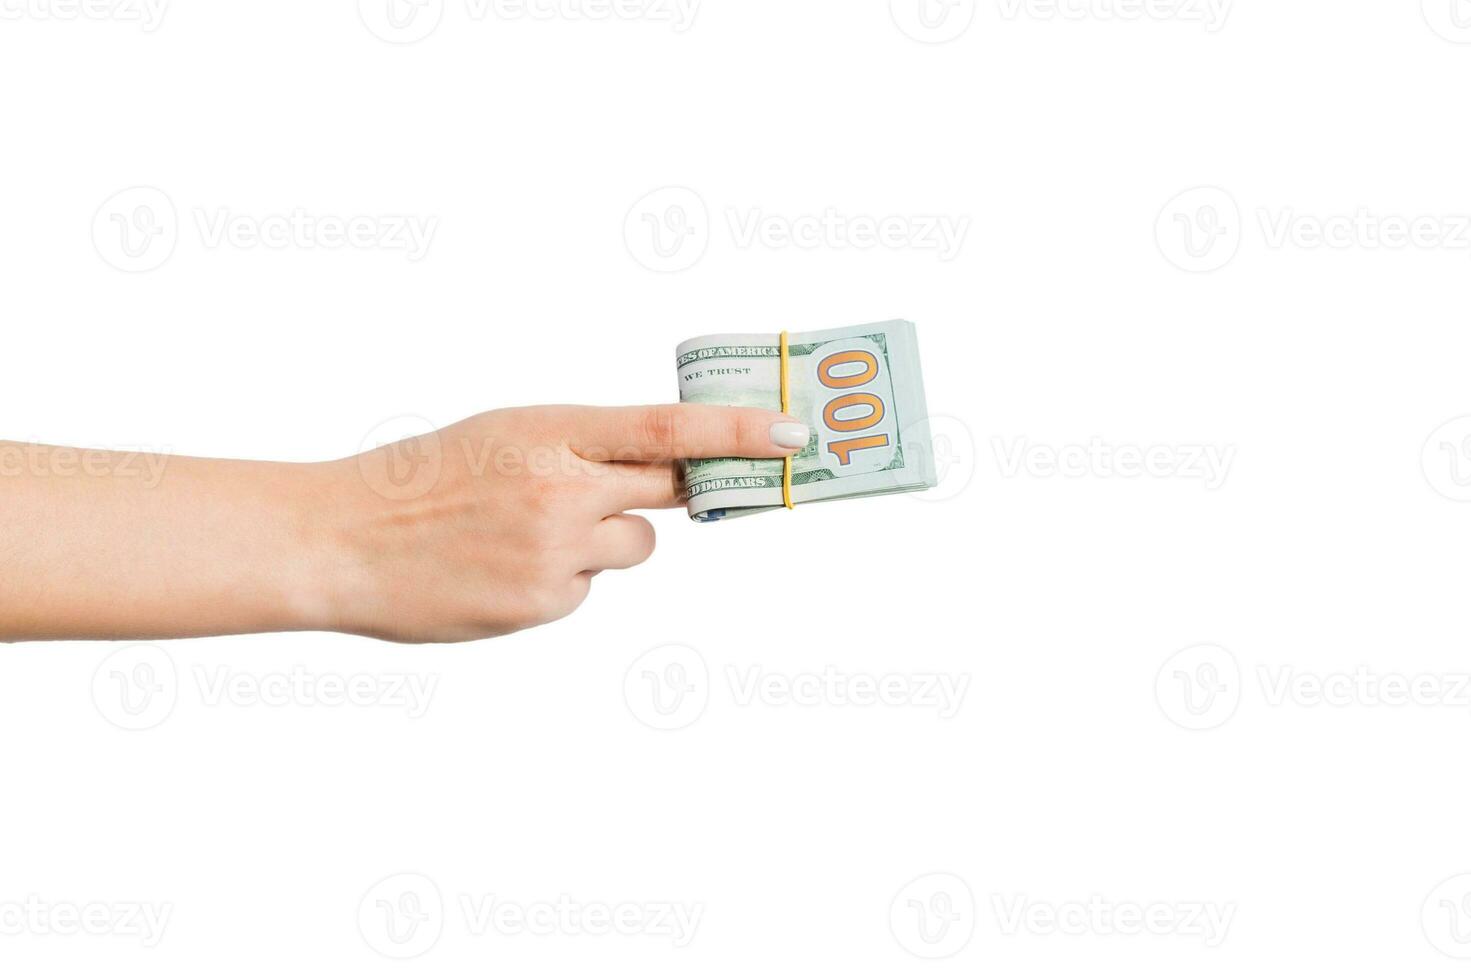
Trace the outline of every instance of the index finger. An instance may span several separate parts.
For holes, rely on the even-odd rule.
[[[693,404],[582,409],[567,435],[569,447],[580,456],[589,459],[651,462],[676,459],[729,457],[752,458],[778,458],[791,455],[806,446],[811,434],[808,426],[790,416],[767,409]]]

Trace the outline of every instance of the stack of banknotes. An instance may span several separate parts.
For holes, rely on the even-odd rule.
[[[792,499],[795,507],[814,502],[921,490],[936,486],[936,475],[914,325],[906,321],[890,321],[847,328],[788,334],[789,413],[811,427],[810,442],[792,459]],[[719,334],[693,338],[676,349],[680,396],[682,402],[779,409],[781,405],[780,337],[773,334]],[[693,520],[709,522],[783,507],[783,465],[781,460],[714,459],[686,461],[688,511]]]

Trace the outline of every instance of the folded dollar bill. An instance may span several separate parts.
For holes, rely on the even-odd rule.
[[[904,321],[888,321],[850,328],[788,334],[789,413],[809,425],[813,436],[793,460],[792,497],[794,504],[921,490],[937,485],[914,324]],[[676,349],[680,396],[682,402],[780,409],[780,337],[774,334],[717,334],[690,339]],[[698,521],[713,521],[782,507],[782,460],[714,459],[685,462],[689,516]]]

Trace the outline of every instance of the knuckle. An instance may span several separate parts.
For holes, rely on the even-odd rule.
[[[662,455],[671,455],[673,449],[681,440],[683,423],[681,414],[672,406],[657,406],[646,410],[640,423],[644,443]]]
[[[732,444],[737,446],[744,450],[749,448],[763,445],[769,441],[763,434],[763,420],[753,413],[743,412],[730,421],[730,437]]]

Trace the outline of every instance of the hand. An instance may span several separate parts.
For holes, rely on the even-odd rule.
[[[681,504],[679,459],[710,456],[779,457],[806,445],[807,427],[775,411],[677,404],[643,408],[546,407],[492,411],[438,431],[334,463],[294,464],[149,455],[143,467],[136,454],[0,443],[0,640],[157,638],[295,630],[337,630],[403,641],[456,641],[503,634],[565,616],[586,597],[591,579],[600,570],[630,567],[648,558],[655,542],[650,523],[624,511]]]
[[[330,628],[402,641],[456,641],[503,634],[562,618],[586,599],[593,576],[604,570],[629,568],[649,559],[656,541],[651,523],[624,511],[683,505],[679,459],[717,457],[773,458],[791,454],[807,442],[806,426],[774,411],[695,405],[632,408],[545,407],[492,411],[433,433],[325,466],[334,489],[324,497],[337,502],[334,537]]]

